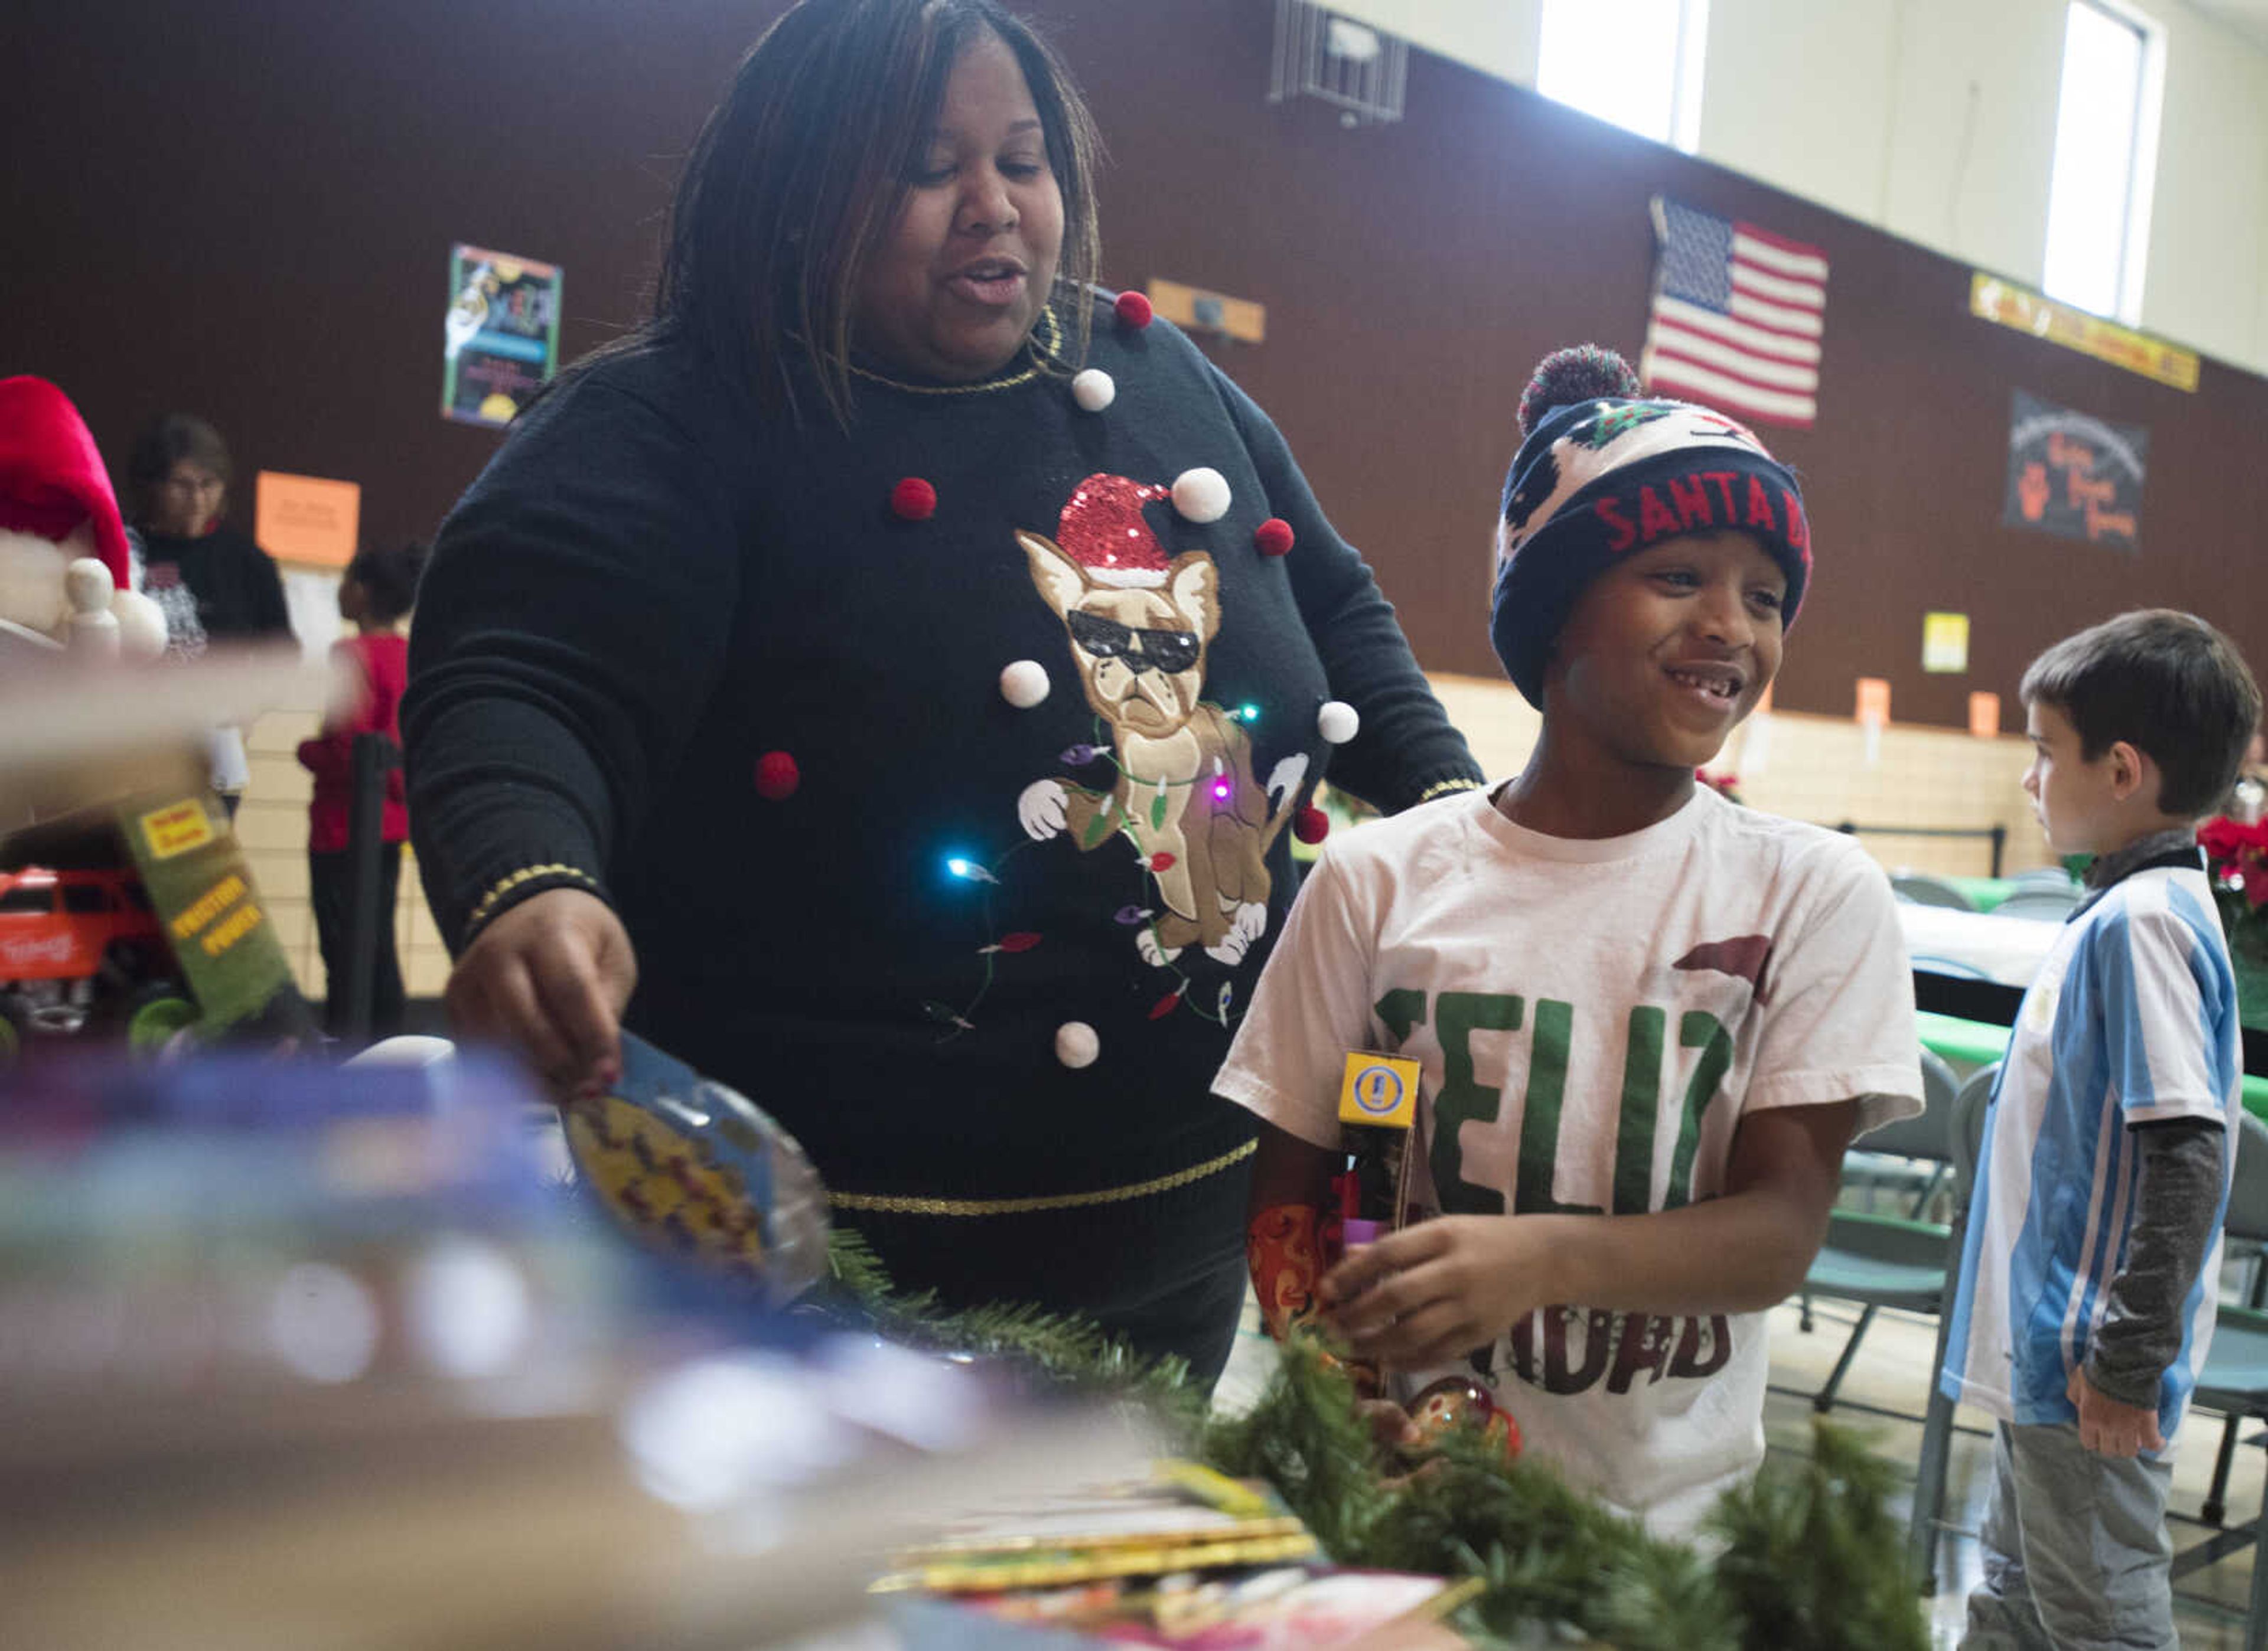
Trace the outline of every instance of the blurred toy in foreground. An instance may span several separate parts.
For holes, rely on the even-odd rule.
[[[35,1034],[76,1035],[105,1012],[115,1017],[128,1046],[137,1053],[154,1052],[197,1018],[145,890],[130,872],[119,868],[58,871],[37,866],[0,872],[0,1065],[19,1059],[26,1040]]]
[[[796,1141],[746,1098],[630,1034],[622,1035],[622,1076],[608,1093],[569,1105],[563,1115],[567,1141],[581,1181],[614,1217],[643,1243],[685,1255],[711,1270],[757,1286],[775,1302],[792,1299],[818,1281],[827,1272],[828,1226],[825,1190]]]
[[[988,1373],[717,1291],[662,1291],[636,1253],[563,1203],[530,1113],[549,1110],[515,1067],[484,1057],[335,1066],[221,1050],[187,1062],[128,1062],[109,1051],[48,1060],[40,1090],[0,1112],[0,1642],[12,1647],[306,1644],[309,1601],[365,1646],[636,1646],[649,1651],[797,1643],[871,1611],[864,1589],[897,1549],[928,1540],[973,1501],[1012,1506],[1139,1473],[1154,1443],[1104,1407],[1029,1405]]]
[[[55,1041],[115,1038],[144,1053],[164,1052],[184,1034],[199,1042],[227,1037],[285,1048],[312,1040],[313,1028],[226,815],[209,792],[201,746],[212,722],[322,697],[322,676],[291,658],[209,661],[166,671],[164,693],[151,693],[144,671],[122,663],[98,670],[44,638],[27,643],[10,631],[18,646],[0,645],[0,1070]]]
[[[116,499],[91,434],[70,400],[53,385],[35,377],[0,378],[0,649],[36,652],[65,647],[104,656],[151,658],[164,651],[166,620],[156,604],[131,589],[129,551]]]
[[[37,1041],[116,1035],[144,1053],[164,1049],[184,1033],[247,1032],[264,1042],[294,1046],[310,1032],[285,960],[221,810],[209,804],[202,748],[212,727],[309,693],[297,665],[287,661],[230,663],[193,678],[169,672],[160,693],[136,666],[164,652],[167,622],[157,604],[130,589],[130,553],[119,508],[91,434],[67,396],[47,380],[22,376],[0,380],[0,1067],[12,1067]]]
[[[108,798],[0,838],[0,1070],[12,1066],[44,1042],[93,1037],[122,1041],[136,1053],[160,1054],[186,1043],[232,1037],[291,1049],[313,1041],[313,1024],[243,855],[217,803],[203,790],[159,788]]]

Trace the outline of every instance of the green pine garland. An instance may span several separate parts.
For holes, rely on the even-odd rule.
[[[1903,1555],[1905,1533],[1887,1511],[1895,1471],[1848,1431],[1818,1424],[1809,1460],[1798,1470],[1765,1473],[1719,1500],[1710,1527],[1729,1543],[1717,1574],[1749,1625],[1749,1642],[1797,1651],[1822,1651],[1854,1644],[1854,1634],[1885,1651],[1924,1651],[1929,1642],[1908,1567],[1884,1563],[1885,1556]]]
[[[900,1294],[863,1235],[838,1227],[829,1236],[829,1271],[835,1289],[887,1336],[912,1346],[1020,1361],[1058,1386],[1130,1401],[1152,1412],[1175,1437],[1192,1436],[1205,1413],[1205,1397],[1189,1383],[1186,1362],[1175,1357],[1150,1361],[1090,1321],[1027,1305],[989,1305],[948,1311],[939,1309],[934,1292]]]
[[[1381,1447],[1358,1411],[1352,1383],[1312,1339],[1295,1338],[1256,1405],[1240,1417],[1211,1417],[1180,1361],[1146,1361],[1089,1322],[1027,1308],[991,1307],[939,1313],[932,1296],[895,1294],[881,1265],[858,1234],[837,1231],[830,1254],[836,1286],[886,1333],[923,1346],[1023,1359],[1053,1381],[1130,1399],[1151,1410],[1188,1453],[1232,1476],[1270,1483],[1336,1564],[1483,1580],[1484,1589],[1456,1623],[1475,1641],[1513,1647],[1569,1646],[1568,1632],[1616,1651],[1926,1651],[1927,1630],[1899,1528],[1886,1508],[1895,1473],[1849,1432],[1818,1423],[1808,1462],[1770,1462],[1753,1482],[1723,1496],[1705,1527],[1714,1565],[1693,1546],[1655,1538],[1535,1462],[1510,1462],[1482,1438],[1455,1435],[1414,1459]]]

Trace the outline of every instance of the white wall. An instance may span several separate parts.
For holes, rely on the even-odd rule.
[[[1893,121],[1891,73],[1897,40],[1895,0],[1839,0],[1822,5],[1809,0],[1712,0],[1704,63],[1699,153],[1704,157],[1868,222],[1880,222]],[[1831,75],[1818,72],[1821,62],[1837,65]]]
[[[1952,256],[2036,286],[2043,268],[2066,0],[1711,0],[1700,138],[1701,156]],[[2268,371],[2268,52],[2178,0],[2140,0],[2136,8],[2163,26],[2167,58],[2163,120],[2141,320],[2145,328],[2254,371]],[[1333,8],[1403,35],[1419,46],[1522,84],[1533,84],[1540,0],[1330,0]]]
[[[2143,309],[2146,327],[2229,361],[2268,372],[2268,330],[2263,327],[2263,303],[2268,299],[2268,55],[2189,8],[2160,1],[2146,9],[2166,26],[2168,48],[2163,124]]]

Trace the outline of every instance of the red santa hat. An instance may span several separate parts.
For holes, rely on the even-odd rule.
[[[128,540],[113,488],[92,436],[73,404],[55,385],[36,377],[18,376],[0,380],[0,529],[33,534],[60,542],[85,522],[92,522],[97,557],[107,566],[118,589],[130,588]]]
[[[1121,587],[1152,587],[1163,585],[1170,569],[1169,561],[1141,511],[1145,503],[1172,497],[1169,487],[1138,482],[1120,475],[1095,473],[1079,483],[1060,513],[1057,543],[1094,583]]]

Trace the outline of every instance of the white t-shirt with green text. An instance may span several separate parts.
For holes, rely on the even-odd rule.
[[[1420,1142],[1411,1182],[1417,1210],[1469,1214],[1660,1212],[1722,1193],[1736,1125],[1749,1111],[1861,1099],[1861,1131],[1921,1110],[1911,976],[1887,876],[1849,837],[1734,805],[1705,786],[1671,818],[1615,840],[1554,839],[1513,825],[1483,791],[1456,795],[1336,838],[1307,879],[1214,1088],[1298,1138],[1335,1148],[1344,1054],[1364,1049],[1398,1053],[1421,1062]],[[1763,1313],[1689,1317],[1610,1313],[1574,1305],[1542,1308],[1470,1361],[1520,1425],[1528,1452],[1665,1533],[1684,1530],[1761,1460],[1767,1350]],[[1412,1391],[1440,1372],[1396,1373]]]

